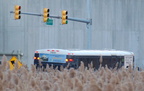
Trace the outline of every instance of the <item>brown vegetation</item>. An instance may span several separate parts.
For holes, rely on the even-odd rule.
[[[40,69],[36,70],[35,66],[33,64],[29,70],[25,65],[23,66],[19,69],[15,68],[14,70],[9,70],[8,63],[7,65],[7,60],[5,56],[3,56],[2,63],[0,66],[0,91],[144,91],[144,85],[143,87],[144,81],[144,71],[138,71],[137,69],[133,70],[131,68],[127,69],[122,68],[118,70],[114,69],[111,70],[106,67],[100,67],[98,70],[94,71],[94,70],[91,66],[88,70],[86,67],[85,68],[83,63],[81,63],[81,66],[76,70],[72,68],[71,69],[61,68],[61,71],[51,68],[47,66],[46,70],[44,71],[43,71]]]

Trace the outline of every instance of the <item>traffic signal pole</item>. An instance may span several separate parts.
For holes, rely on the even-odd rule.
[[[91,49],[92,48],[91,44],[92,46],[92,18],[89,24],[88,22],[86,26],[87,28],[86,27],[87,36],[87,49]],[[90,19],[91,17],[91,16],[92,10],[91,12],[92,8],[91,6],[93,6],[89,4],[93,4],[91,2],[91,0],[87,0],[87,4],[86,2],[87,6],[87,13],[86,11],[87,15],[87,18]]]

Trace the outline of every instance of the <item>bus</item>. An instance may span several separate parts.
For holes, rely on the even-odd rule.
[[[50,67],[52,64],[55,68],[56,66],[60,67],[61,66],[66,67],[69,63],[69,67],[78,68],[80,65],[81,61],[83,62],[85,67],[87,67],[89,66],[87,65],[92,63],[94,68],[97,69],[98,69],[101,63],[101,66],[103,66],[107,65],[108,68],[115,68],[116,64],[118,64],[117,67],[120,68],[123,66],[125,67],[123,68],[128,68],[131,64],[132,68],[134,64],[134,53],[132,52],[116,50],[76,50],[58,49],[38,49],[40,50],[36,50],[34,56],[34,65],[36,65],[36,67],[39,67],[40,65],[39,66],[40,62],[42,66],[46,67],[47,63]]]

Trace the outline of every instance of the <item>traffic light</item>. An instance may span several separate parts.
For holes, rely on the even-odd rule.
[[[14,18],[15,20],[20,19],[21,19],[21,15],[20,17],[21,11],[20,12],[21,6],[17,5],[15,5],[14,9],[15,7],[14,15],[15,13]]]
[[[62,12],[62,18],[61,16],[62,20],[62,24],[67,24],[68,23],[67,19],[68,19],[67,13],[68,15],[68,11],[64,10],[62,10],[61,14]]]
[[[43,22],[47,22],[49,15],[49,11],[51,11],[47,8],[44,8],[43,11]]]

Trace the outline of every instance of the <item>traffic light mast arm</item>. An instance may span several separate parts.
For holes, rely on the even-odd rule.
[[[40,16],[44,16],[42,14],[38,14],[30,13],[22,13],[21,11],[21,14],[28,15]],[[10,11],[10,13],[15,13],[12,11]]]
[[[92,25],[92,19],[87,20],[85,19],[76,18],[68,17],[67,21],[68,20],[70,20],[80,22],[86,23]]]
[[[92,19],[86,19],[76,18],[68,17],[67,21],[68,20],[75,21],[84,23],[92,25]],[[43,16],[43,14],[39,14],[29,13],[25,13],[21,12],[21,14],[28,15],[39,16]],[[57,16],[51,15],[48,17],[53,18],[61,19],[61,16]],[[12,11],[10,11],[10,13],[15,13]]]
[[[87,20],[85,19],[76,18],[68,17],[67,21],[68,20],[80,22],[86,23],[92,25],[92,19]],[[61,19],[61,16],[49,16],[50,18],[54,18]]]

